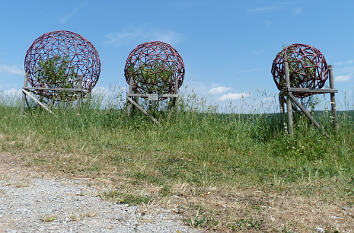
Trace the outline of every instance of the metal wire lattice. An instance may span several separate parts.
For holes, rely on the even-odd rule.
[[[285,48],[280,52],[276,56],[273,62],[271,71],[274,80],[279,90],[281,90],[286,86],[285,83],[284,62],[287,61],[289,65],[290,83],[290,87],[303,88],[317,88],[319,89],[323,87],[328,77],[329,73],[328,67],[325,59],[322,53],[317,49],[309,45],[295,43]],[[311,95],[311,93],[301,92],[294,92],[293,94],[297,97],[301,98],[306,97]]]
[[[92,90],[98,81],[100,74],[101,65],[98,53],[94,46],[86,39],[80,35],[74,32],[60,30],[62,31],[54,31],[49,33],[45,33],[34,41],[26,53],[24,64],[24,69],[28,76],[28,81],[32,87],[51,88],[80,88],[79,80],[82,80],[82,88],[88,92]],[[71,92],[63,93],[53,90],[33,90],[34,93],[50,99],[58,99],[62,101],[71,100],[75,93]]]
[[[178,80],[178,89],[182,84],[184,79],[185,69],[182,57],[179,54],[172,46],[166,43],[158,41],[151,42],[147,42],[139,45],[131,51],[126,61],[124,72],[127,83],[129,84],[132,78],[136,86],[136,92],[142,94],[166,94],[173,93],[176,85],[176,77]]]

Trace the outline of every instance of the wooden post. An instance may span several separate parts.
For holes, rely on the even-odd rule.
[[[79,83],[78,88],[82,90],[78,91],[78,95],[77,102],[76,110],[79,111],[81,104],[83,93],[83,86],[82,81],[83,81],[82,77],[83,79],[82,75],[79,75]]]
[[[22,94],[22,98],[20,108],[21,106],[20,113],[22,116],[24,113],[25,104],[26,100],[26,94],[23,90],[25,88],[28,86],[28,72],[27,74],[26,72],[24,81],[24,85],[23,89],[21,90]]]
[[[177,101],[177,97],[172,97],[169,109],[169,112],[167,117],[167,121],[169,121],[171,119],[172,111],[174,111],[177,118],[178,112],[178,107],[176,103]],[[178,77],[176,77],[175,82],[175,87],[173,91],[173,92],[176,96],[178,95],[178,91],[179,81]]]
[[[86,103],[87,101],[87,106],[90,108],[91,101],[92,95],[91,91],[93,90],[90,90],[87,94],[87,98],[86,96],[87,100]]]
[[[137,85],[133,80],[132,93],[137,93]],[[133,100],[139,105],[139,96],[135,96],[134,98],[133,96]],[[133,103],[132,108],[133,115],[134,113],[135,115],[136,107]]]
[[[177,97],[172,97],[171,103],[170,103],[168,116],[167,120],[169,121],[171,117],[172,113],[172,111],[174,111],[177,118],[178,112],[178,107],[176,103],[177,101]],[[178,95],[179,81],[178,77],[176,77],[175,81],[174,94],[177,95]]]
[[[177,118],[178,112],[178,107],[176,101],[177,103],[177,98],[179,97],[175,97],[174,100],[174,102],[175,114]],[[179,80],[177,76],[176,79],[175,84],[176,82],[175,90],[175,94],[178,95],[179,84]]]
[[[280,92],[279,95],[279,99],[280,111],[281,123],[281,127],[284,127],[285,121],[285,108],[284,104],[285,104],[284,92]]]
[[[291,100],[290,98],[289,93],[291,94],[290,90],[289,92],[290,85],[290,81],[289,66],[287,61],[285,61],[284,65],[285,75],[285,79],[287,90],[287,103],[288,121],[288,132],[291,137],[293,136],[293,123],[292,106]]]
[[[330,93],[331,102],[332,118],[333,116],[332,122],[333,120],[333,127],[335,131],[336,135],[338,132],[338,123],[336,109],[335,93]],[[330,89],[334,89],[334,83],[333,70],[332,65],[330,65],[328,66],[329,70],[329,75],[330,85]]]
[[[135,86],[133,79],[131,77],[129,84],[129,90],[128,94],[131,95],[129,94],[134,94],[134,90],[135,90],[134,86]],[[133,108],[133,104],[129,101],[127,101],[127,113],[128,117],[130,117],[132,113]],[[127,96],[127,100],[129,100],[130,96]]]

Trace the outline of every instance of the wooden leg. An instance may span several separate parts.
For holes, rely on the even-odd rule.
[[[128,95],[135,93],[136,88],[135,85],[134,80],[132,79],[130,79],[129,84],[129,90],[127,98],[127,116],[129,117],[131,116],[133,111],[135,107],[130,100],[131,98],[132,97]],[[137,100],[138,97],[134,98],[131,100]]]
[[[130,117],[131,115],[132,105],[128,99],[127,97],[127,116]]]
[[[288,132],[291,137],[293,136],[293,118],[292,109],[292,105],[290,97],[291,93],[289,90],[290,86],[290,81],[289,66],[287,61],[286,60],[284,65],[285,73],[285,79],[287,90],[287,95],[286,99],[287,103],[288,123]]]
[[[178,108],[176,103],[177,101],[177,97],[173,97],[172,100],[168,116],[168,121],[170,120],[172,112],[173,110],[175,113],[176,118],[178,114]],[[179,81],[178,77],[177,76],[175,79],[174,94],[178,95]]]
[[[333,126],[334,130],[337,135],[338,132],[338,123],[336,109],[336,104],[335,95],[334,93],[330,93],[331,101],[331,106]],[[333,70],[332,65],[329,65],[329,70],[330,88],[333,89],[334,89],[334,83]]]
[[[132,104],[144,114],[145,114],[145,115],[150,117],[154,123],[160,125],[160,123],[150,114],[145,110],[137,103],[131,98],[129,97],[127,97],[127,100]]]
[[[324,130],[315,120],[311,115],[301,104],[295,97],[296,96],[293,96],[290,92],[289,96],[294,102],[308,118],[315,126],[316,127],[328,138],[330,137],[328,135]]]
[[[22,115],[24,114],[25,102],[27,102],[25,90],[24,92],[24,89],[22,89],[22,96],[20,108],[21,108],[20,110],[20,114]],[[24,87],[25,89],[28,85],[28,75],[26,72],[25,77],[24,83]]]
[[[329,94],[331,95],[331,106],[333,126],[334,130],[337,135],[338,132],[338,122],[337,118],[336,107],[335,94],[333,93]]]
[[[82,76],[79,76],[79,86],[78,86],[80,90],[78,93],[77,102],[76,110],[78,113],[81,106],[82,98],[83,94],[82,89],[83,91],[82,80]]]
[[[33,96],[33,94],[23,89],[22,91],[29,97],[33,100],[40,106],[52,114],[54,114],[46,105],[38,100],[37,100],[35,96]]]
[[[167,120],[169,121],[171,119],[172,113],[173,112],[175,112],[176,116],[177,114],[177,109],[176,102],[176,98],[172,98],[169,108],[169,111]]]
[[[86,96],[87,100],[87,106],[90,107],[91,101],[92,96],[91,91],[87,93],[87,98]]]
[[[288,94],[287,97],[287,106],[288,122],[288,132],[290,136],[293,136],[293,118],[292,105],[291,100]]]
[[[177,96],[175,99],[175,103],[174,107],[175,115],[176,119],[178,116],[178,109],[177,100]]]
[[[280,93],[279,96],[280,112],[281,122],[282,128],[285,124],[285,105],[284,107],[285,103],[284,94],[282,93]]]
[[[20,108],[21,106],[20,113],[22,115],[24,115],[24,111],[26,99],[26,95],[22,90],[22,96],[21,103]]]

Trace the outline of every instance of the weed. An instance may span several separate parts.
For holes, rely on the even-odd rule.
[[[171,194],[171,190],[169,185],[165,185],[160,189],[159,193],[162,197],[169,196]]]
[[[241,219],[235,223],[236,224],[231,227],[234,228],[235,228],[239,230],[261,230],[264,222],[264,220],[260,219]]]
[[[51,222],[55,220],[56,220],[57,217],[54,215],[45,215],[47,216],[42,216],[41,219],[42,222]]]
[[[79,217],[75,215],[71,215],[70,217],[71,221],[78,221],[81,219]]]
[[[151,201],[151,197],[146,196],[129,194],[117,191],[118,190],[113,190],[105,192],[104,192],[98,195],[104,200],[109,200],[114,201],[118,204],[138,205],[145,203],[146,204],[150,202]]]

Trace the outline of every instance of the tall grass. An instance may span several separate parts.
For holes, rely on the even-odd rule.
[[[294,137],[290,138],[281,124],[279,114],[244,114],[238,113],[220,114],[214,106],[205,106],[195,96],[179,100],[179,116],[167,122],[165,114],[160,115],[161,126],[155,125],[145,116],[138,112],[132,117],[128,118],[122,105],[102,105],[98,98],[80,109],[80,115],[73,109],[55,109],[55,116],[40,109],[27,110],[24,116],[19,116],[19,106],[0,105],[0,151],[40,154],[29,161],[38,164],[49,164],[57,169],[76,175],[100,176],[114,172],[115,176],[128,178],[133,184],[145,184],[168,187],[178,183],[184,183],[201,188],[208,187],[231,188],[246,188],[280,190],[285,188],[303,195],[322,195],[330,200],[352,195],[353,175],[353,111],[338,112],[339,124],[339,135],[331,134],[331,138],[327,139],[305,119],[299,116],[296,120]],[[330,131],[330,113],[323,111],[315,113],[315,117]],[[314,186],[308,182],[323,184]]]
[[[56,117],[38,109],[27,111],[25,116],[20,116],[18,107],[0,106],[0,132],[8,139],[1,144],[1,151],[21,150],[40,151],[56,151],[66,153],[83,153],[98,157],[103,156],[118,167],[126,167],[125,162],[130,155],[135,164],[129,173],[143,173],[148,177],[165,182],[177,179],[199,184],[230,183],[245,185],[252,185],[265,182],[267,177],[273,177],[288,182],[293,182],[306,176],[310,173],[315,173],[322,177],[330,177],[342,174],[350,174],[352,162],[353,136],[352,119],[353,112],[339,112],[340,131],[338,136],[332,135],[330,139],[326,139],[304,119],[300,117],[297,121],[293,140],[287,136],[280,123],[279,114],[217,114],[213,108],[204,107],[204,112],[200,114],[201,103],[195,98],[181,100],[178,118],[167,123],[161,116],[162,126],[155,125],[145,116],[137,112],[134,117],[128,118],[124,110],[110,106],[103,109],[99,101],[93,102],[90,107],[86,106],[82,108],[79,115],[72,109],[56,109]],[[330,129],[330,115],[324,111],[316,114],[320,122]],[[154,174],[144,171],[144,167],[154,170]]]

